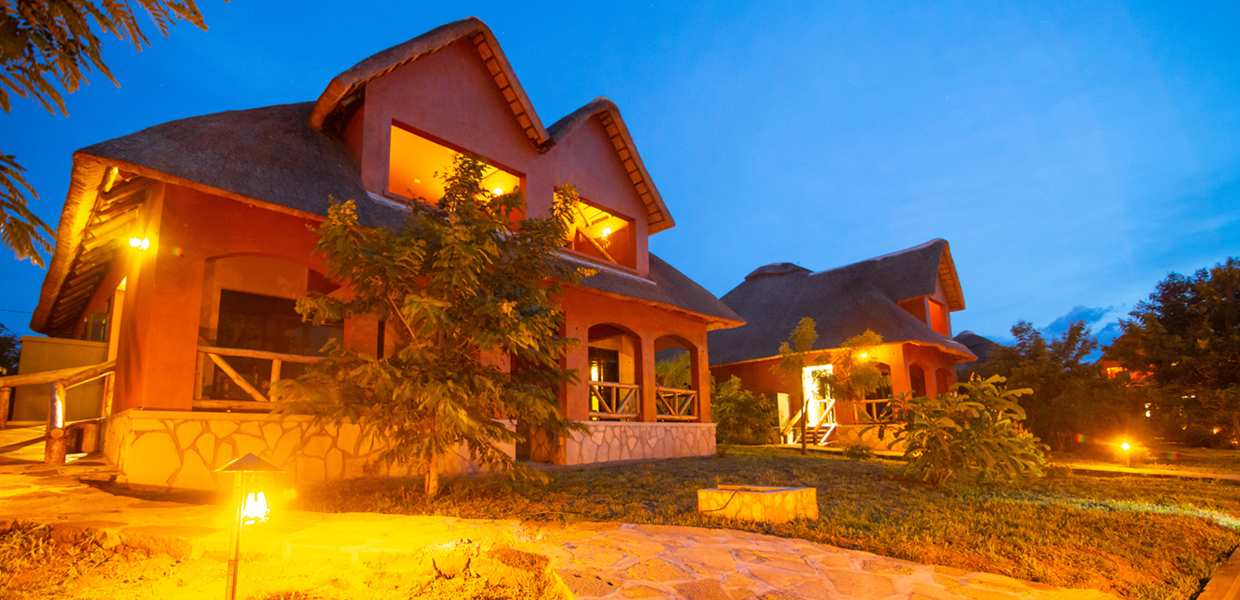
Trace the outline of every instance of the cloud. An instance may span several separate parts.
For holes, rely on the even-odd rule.
[[[1101,307],[1087,307],[1078,305],[1063,315],[1057,318],[1041,330],[1048,338],[1059,336],[1069,328],[1075,321],[1082,321],[1091,326],[1099,322],[1108,314],[1115,310],[1115,306]]]

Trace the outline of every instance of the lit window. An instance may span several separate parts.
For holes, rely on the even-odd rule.
[[[453,161],[460,152],[397,126],[391,126],[389,182],[388,193],[410,199],[418,199],[431,203],[437,202],[444,194],[443,175],[451,170]],[[517,175],[491,165],[486,170],[482,184],[483,188],[497,195],[510,193],[520,186],[520,179]]]
[[[604,209],[585,202],[578,202],[573,212],[574,220],[573,231],[566,247],[595,259],[633,268],[635,267],[634,228],[631,220]]]

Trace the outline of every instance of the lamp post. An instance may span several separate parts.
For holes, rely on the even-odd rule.
[[[247,485],[255,473],[272,472],[283,472],[280,468],[265,461],[251,453],[248,453],[215,471],[234,473],[235,505],[235,515],[233,527],[230,533],[229,559],[226,577],[226,600],[235,600],[238,573],[240,538],[243,524],[266,520],[268,512],[264,492],[257,490],[247,495]]]
[[[1131,447],[1127,441],[1123,441],[1120,446],[1124,453],[1126,467],[1130,468],[1130,458],[1129,451]]]

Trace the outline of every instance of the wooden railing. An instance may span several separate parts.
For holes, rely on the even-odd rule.
[[[44,462],[48,464],[64,464],[67,451],[67,434],[65,426],[65,397],[69,389],[103,377],[110,377],[114,372],[116,364],[114,360],[99,364],[34,373],[0,377],[0,429],[7,425],[7,417],[12,396],[12,389],[19,386],[51,384],[47,425]],[[104,415],[110,412],[112,389],[110,380],[105,387],[103,402]]]
[[[242,390],[256,402],[269,403],[270,399],[261,392],[226,361],[224,357],[254,358],[272,361],[269,384],[274,384],[281,379],[281,371],[284,363],[315,363],[322,359],[317,357],[270,352],[266,351],[208,346],[199,346],[194,390],[195,395],[193,404],[194,408],[223,409],[239,409],[256,408],[251,400],[242,401],[211,399],[202,399],[202,375],[205,370],[205,361],[208,359],[223,372]]]
[[[639,416],[637,411],[640,386],[636,384],[628,384],[608,382],[589,381],[590,407],[589,415],[592,419],[605,420],[631,420]]]
[[[661,387],[656,387],[656,420],[661,421],[696,421],[698,417],[698,395],[696,391],[691,390]]]

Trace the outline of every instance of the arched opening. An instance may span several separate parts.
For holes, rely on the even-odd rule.
[[[943,368],[939,368],[935,370],[936,384],[936,394],[941,395],[950,393],[950,387],[955,381],[954,374],[949,369]]]
[[[927,394],[925,373],[922,367],[916,364],[912,364],[909,368],[909,372],[910,386],[914,396],[917,397],[926,396]]]
[[[635,420],[640,413],[641,392],[639,387],[641,365],[640,340],[636,334],[620,326],[611,324],[597,324],[588,329],[589,389],[589,420]]]
[[[656,421],[697,421],[701,413],[699,408],[701,383],[698,376],[699,360],[697,348],[685,339],[678,336],[667,335],[657,338],[655,342],[656,360]]]
[[[329,340],[343,338],[343,324],[333,323],[316,326],[304,321],[295,309],[296,300],[310,291],[329,293],[339,288],[321,274],[300,264],[272,256],[245,255],[215,258],[206,260],[200,319],[198,366],[199,377],[195,389],[195,407],[205,409],[238,408],[234,403],[269,400],[270,385],[280,379],[299,376],[320,355],[320,351]],[[250,405],[254,409],[267,407]]]
[[[876,390],[866,393],[861,408],[858,421],[877,421],[887,407],[893,392],[891,385],[891,369],[889,365],[884,363],[875,363],[875,365],[886,379],[887,383]]]

